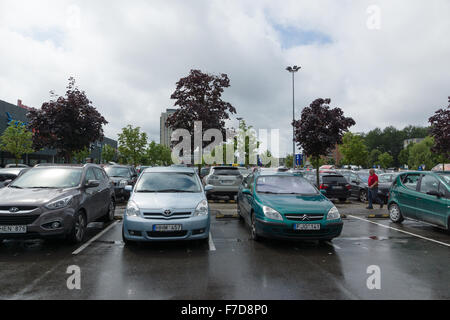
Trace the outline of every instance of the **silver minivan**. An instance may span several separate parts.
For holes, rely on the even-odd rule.
[[[204,190],[210,190],[210,186],[203,187],[199,177],[193,168],[183,167],[155,167],[145,169],[138,179],[134,187],[128,186],[125,187],[132,192],[124,214],[122,236],[126,245],[135,242],[181,240],[203,240],[208,241],[210,228],[210,211]]]

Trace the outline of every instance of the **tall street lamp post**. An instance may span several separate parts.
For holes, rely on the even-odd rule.
[[[292,104],[293,110],[292,108],[293,114],[293,121],[295,121],[295,95],[294,78],[294,74],[302,67],[294,65],[293,67],[288,66],[286,69],[286,70],[292,74],[292,91],[293,97],[292,95],[293,100]],[[295,127],[293,122],[293,168],[295,168]]]

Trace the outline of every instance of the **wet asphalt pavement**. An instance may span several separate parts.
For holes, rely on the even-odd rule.
[[[102,232],[101,236],[73,254],[80,246],[72,246],[59,242],[50,242],[39,240],[7,241],[0,245],[0,299],[282,299],[450,299],[450,236],[448,232],[420,222],[406,221],[401,225],[392,224],[389,219],[366,219],[367,212],[361,203],[338,204],[341,213],[346,213],[342,235],[329,243],[321,244],[315,241],[292,242],[268,240],[257,242],[250,240],[248,227],[236,218],[212,219],[210,243],[186,242],[155,243],[124,247],[121,238],[121,220],[116,220],[109,227],[97,222],[89,228],[88,240]],[[81,290],[69,290],[65,284],[70,275],[65,272],[70,265],[79,266],[81,271]],[[381,289],[368,290],[367,283],[368,276],[367,268],[373,264],[380,268]],[[212,209],[225,214],[235,213],[235,204],[211,204]],[[388,213],[384,210],[374,210],[369,213]],[[123,214],[123,208],[117,208],[116,215]]]

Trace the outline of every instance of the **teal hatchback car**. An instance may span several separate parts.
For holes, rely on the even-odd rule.
[[[400,174],[394,181],[390,189],[389,194],[388,206],[391,222],[400,223],[406,218],[422,221],[432,224],[445,229],[450,230],[450,172],[427,172],[419,171],[417,172],[408,172]]]
[[[343,222],[337,209],[332,202],[325,197],[317,188],[300,175],[288,172],[258,171],[251,174],[244,179],[239,189],[237,200],[238,215],[249,225],[252,239],[257,240],[263,237],[285,239],[305,239],[329,241],[340,235],[343,227]]]

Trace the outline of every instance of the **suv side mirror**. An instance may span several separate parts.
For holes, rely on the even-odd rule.
[[[97,180],[88,180],[88,181],[85,185],[86,188],[91,188],[98,187],[100,184],[101,183]]]
[[[205,184],[204,191],[207,192],[213,190],[214,187],[212,185],[208,184],[206,186]]]
[[[11,179],[6,179],[8,180],[4,180],[3,183],[3,184],[5,187],[9,185],[13,180]]]

